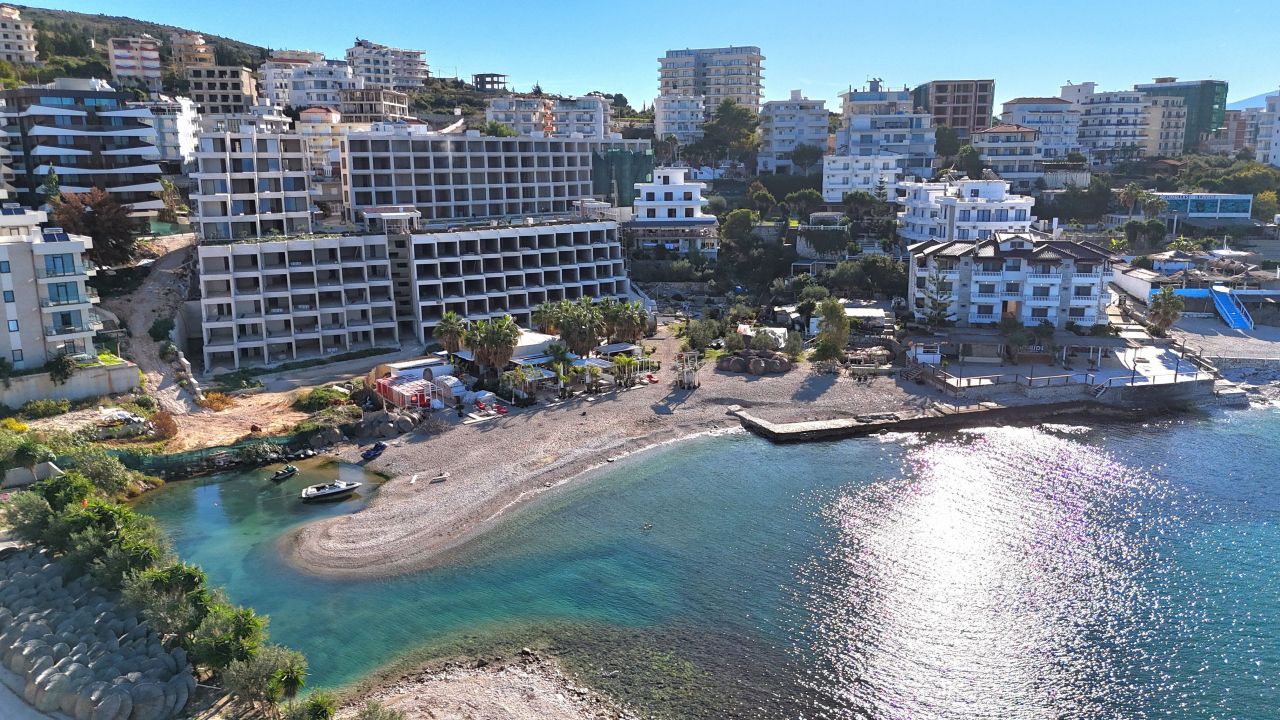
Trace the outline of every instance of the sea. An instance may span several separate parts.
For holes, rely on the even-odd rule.
[[[303,650],[310,662],[309,687],[343,687],[390,667],[448,657],[502,655],[527,646],[556,655],[580,681],[643,713],[669,718],[1147,718],[1260,719],[1280,717],[1280,409],[1162,416],[1145,423],[978,428],[954,433],[888,435],[816,444],[774,445],[744,432],[698,437],[624,458],[525,505],[431,571],[379,580],[333,580],[302,574],[282,561],[278,539],[290,529],[320,517],[356,512],[377,492],[377,479],[350,465],[309,461],[297,478],[276,485],[261,471],[174,482],[140,500],[138,509],[157,518],[184,559],[198,563],[235,600],[270,616],[271,640]],[[296,498],[301,486],[338,476],[370,480],[356,498],[329,505],[302,505]]]

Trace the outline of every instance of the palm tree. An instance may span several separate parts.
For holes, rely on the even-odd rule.
[[[534,325],[537,326],[540,332],[548,334],[554,334],[557,332],[560,309],[558,304],[548,302],[544,302],[536,306],[531,314],[531,318]]]
[[[289,651],[283,658],[285,662],[277,671],[272,679],[273,684],[277,684],[281,695],[292,705],[292,701],[305,685],[305,679],[307,671],[307,661],[301,653],[294,651]]]
[[[1164,198],[1148,192],[1142,203],[1144,216],[1152,218],[1158,218],[1161,213],[1168,209],[1168,203]]]
[[[1132,219],[1135,207],[1147,196],[1147,191],[1135,182],[1131,182],[1119,191],[1118,198],[1123,205],[1127,208],[1128,214],[1128,219]]]
[[[613,362],[617,371],[616,376],[626,388],[634,384],[635,374],[635,370],[638,365],[638,360],[629,354],[623,354],[614,358]]]
[[[614,331],[614,338],[620,341],[634,343],[641,339],[649,325],[649,315],[640,300],[621,304],[618,317]]]
[[[447,353],[451,356],[461,349],[467,330],[465,321],[456,312],[446,311],[433,331],[433,337],[441,342]]]
[[[589,298],[583,297],[578,302],[566,303],[560,319],[560,339],[571,351],[580,356],[585,357],[598,345],[605,326],[600,308]]]
[[[599,309],[603,327],[603,333],[606,340],[614,338],[627,304],[621,302],[614,298],[604,298],[596,304]]]
[[[1148,312],[1148,321],[1162,333],[1166,331],[1179,319],[1184,306],[1184,300],[1177,295],[1172,287],[1166,286],[1156,293],[1149,303]]]
[[[561,343],[552,343],[547,346],[545,352],[551,359],[549,364],[556,368],[556,375],[557,375],[559,395],[563,398],[566,379],[565,371],[570,359],[570,352],[568,348]]]
[[[476,361],[482,369],[491,368],[500,371],[510,360],[520,336],[520,329],[508,314],[493,319],[476,321],[468,328],[464,337],[465,343],[473,352]]]

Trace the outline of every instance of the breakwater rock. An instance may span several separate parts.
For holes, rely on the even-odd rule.
[[[17,550],[0,559],[0,662],[25,680],[24,699],[41,712],[61,712],[77,720],[169,720],[178,716],[195,690],[195,680],[183,649],[167,649],[153,630],[133,613],[93,588],[87,578],[68,579],[61,564],[39,551]]]

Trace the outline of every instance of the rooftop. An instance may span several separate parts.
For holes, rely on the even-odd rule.
[[[1017,132],[1039,132],[1032,128],[1013,123],[1003,123],[981,130],[974,131],[974,134],[998,133]]]

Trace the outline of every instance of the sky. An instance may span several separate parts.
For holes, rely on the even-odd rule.
[[[987,0],[975,3],[935,0],[907,2],[742,0],[738,2],[650,0],[629,3],[569,0],[520,1],[408,0],[388,4],[327,0],[219,0],[213,3],[166,0],[35,0],[34,6],[126,16],[222,35],[266,47],[316,50],[341,59],[356,36],[394,46],[424,50],[433,75],[469,77],[478,72],[506,72],[513,89],[525,91],[538,82],[546,92],[580,95],[594,90],[624,93],[634,107],[649,103],[657,93],[657,58],[672,48],[759,45],[765,58],[765,99],[785,99],[794,88],[838,111],[837,94],[877,76],[894,88],[938,79],[996,79],[996,114],[1002,101],[1021,96],[1057,96],[1060,85],[1095,80],[1101,90],[1126,89],[1157,76],[1229,81],[1229,102],[1272,91],[1280,84],[1280,68],[1272,62],[1273,32],[1280,17],[1277,0],[1234,0],[1228,3],[1181,0]]]

